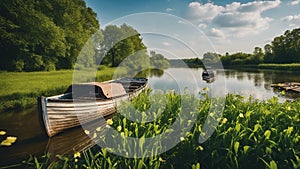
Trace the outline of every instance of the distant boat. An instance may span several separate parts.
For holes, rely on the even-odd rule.
[[[70,85],[64,94],[59,95],[55,96],[47,97],[42,96],[38,98],[38,106],[40,117],[40,121],[46,132],[49,137],[51,137],[58,133],[70,128],[77,126],[81,124],[87,123],[99,118],[107,116],[112,114],[116,111],[116,107],[120,104],[121,101],[125,101],[137,95],[146,87],[148,83],[148,79],[144,78],[123,78],[119,79],[103,82],[99,82],[83,83]]]
[[[208,80],[214,78],[215,76],[214,72],[211,70],[205,69],[202,73],[202,79],[204,80]]]

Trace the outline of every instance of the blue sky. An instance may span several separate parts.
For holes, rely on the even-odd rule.
[[[215,52],[223,54],[226,52],[232,53],[239,52],[244,52],[251,53],[255,46],[263,47],[266,43],[270,43],[274,37],[283,34],[285,30],[300,27],[300,0],[271,0],[259,1],[245,0],[241,1],[227,0],[203,0],[199,1],[185,0],[108,0],[86,0],[88,6],[92,7],[97,14],[100,22],[101,28],[109,24],[119,24],[126,23],[132,26],[142,33],[143,40],[149,49],[165,54],[169,58],[188,58],[197,56],[201,57],[206,52]]]

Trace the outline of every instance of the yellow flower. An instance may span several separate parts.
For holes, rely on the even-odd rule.
[[[240,118],[244,118],[244,116],[241,112],[239,115]]]
[[[95,131],[98,131],[98,133],[101,129],[101,127],[99,127],[95,129],[97,130]]]
[[[78,161],[78,159],[75,159],[75,163],[79,162]]]
[[[94,133],[93,136],[93,138],[96,138],[97,137],[97,133]]]
[[[205,150],[204,149],[202,146],[198,146],[198,148],[197,149],[201,151]]]
[[[118,125],[117,130],[119,133],[122,129],[122,127],[120,126],[119,127]]]
[[[84,130],[85,134],[89,135],[91,133],[87,130]]]
[[[112,125],[113,123],[112,119],[108,119],[107,122],[108,125]]]
[[[291,107],[289,106],[286,108],[289,112],[291,109]]]
[[[7,133],[4,131],[0,131],[0,135],[5,135]]]
[[[223,118],[222,122],[220,123],[224,124],[228,121],[227,118]]]
[[[162,159],[164,158],[159,157],[159,161],[162,162],[166,162],[166,160]]]
[[[125,138],[125,133],[123,132],[121,132],[121,137],[124,138]]]
[[[180,141],[184,141],[184,137],[180,137]]]
[[[75,154],[74,152],[74,158],[75,158],[79,157],[80,159],[81,155],[80,152],[76,152]]]
[[[209,88],[207,87],[205,87],[201,90],[205,91],[209,91]]]

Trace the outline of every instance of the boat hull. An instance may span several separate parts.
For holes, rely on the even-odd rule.
[[[38,98],[40,119],[42,126],[45,130],[46,134],[51,137],[67,129],[75,127],[95,120],[101,118],[111,115],[116,112],[117,106],[123,101],[127,101],[139,94],[142,90],[146,88],[147,82],[137,88],[123,95],[117,97],[106,99],[97,98],[79,99],[58,99],[64,96],[64,94],[50,97],[44,97],[42,96]]]

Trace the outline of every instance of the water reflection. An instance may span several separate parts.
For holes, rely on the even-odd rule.
[[[134,75],[132,75],[132,76],[140,78],[144,78],[155,77],[162,77],[164,73],[164,70],[163,69],[159,69],[153,68],[155,69],[147,69],[140,71]]]
[[[300,93],[290,92],[286,92],[286,94],[285,95],[281,95],[279,90],[277,90],[271,87],[271,84],[274,84],[286,82],[299,82],[300,80],[300,72],[275,71],[269,70],[249,70],[245,71],[237,70],[225,70],[225,75],[227,80],[232,81],[237,81],[241,85],[245,84],[245,88],[247,86],[246,82],[250,82],[255,88],[256,89],[262,88],[266,91],[261,91],[261,95],[262,97],[264,93],[268,93],[267,95],[273,96],[277,96],[284,100],[285,99],[292,99],[299,98]],[[253,91],[252,95],[254,95],[258,96],[259,94],[254,91]],[[269,95],[271,91],[273,94]],[[251,92],[248,93],[251,94]]]
[[[226,81],[226,92],[231,93],[235,93],[243,95],[247,97],[251,95],[253,97],[261,100],[270,98],[274,96],[278,96],[280,101],[283,101],[287,99],[294,99],[300,97],[298,93],[292,93],[288,92],[284,95],[282,95],[271,87],[271,84],[277,83],[288,82],[300,82],[300,72],[275,71],[265,70],[231,70],[227,69],[223,71],[221,70],[216,70],[216,77],[207,81],[203,81],[201,77],[201,72],[203,72],[202,68],[196,69],[174,68],[169,69],[165,70],[163,75],[158,78],[156,77],[149,77],[149,81],[151,86],[158,89],[165,90],[171,90],[178,91],[178,86],[175,85],[179,83],[183,84],[191,91],[195,91],[200,89],[204,87],[209,87],[212,83],[216,86],[222,87],[221,81],[225,79]],[[198,76],[197,82],[191,82],[195,79],[187,80],[187,76]],[[176,74],[176,81],[174,78],[169,76]],[[180,79],[184,79],[184,82],[181,82]]]
[[[48,138],[40,126],[38,118],[37,107],[35,106],[20,112],[11,112],[3,113],[7,118],[0,118],[0,130],[6,130],[7,134],[17,136],[17,142],[9,147],[0,147],[0,169],[2,165],[3,166],[15,164],[21,164],[23,160],[27,160],[31,155],[39,157],[47,153],[53,154],[49,160],[56,160],[55,155],[72,155],[76,152],[80,152],[86,149],[95,145],[95,142],[87,135],[85,133],[81,126],[70,129],[63,132],[51,138]],[[95,121],[84,125],[87,127],[92,128],[102,127],[106,125],[105,120],[99,121]],[[15,125],[17,123],[24,127],[19,128],[19,127]],[[1,122],[6,122],[5,124]],[[26,112],[24,116],[24,112]]]

